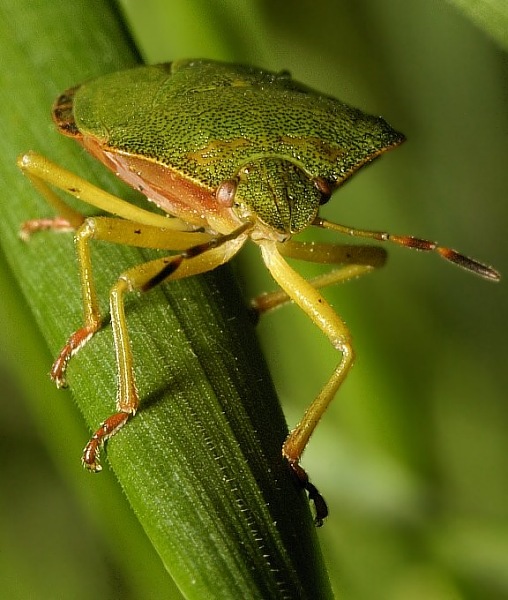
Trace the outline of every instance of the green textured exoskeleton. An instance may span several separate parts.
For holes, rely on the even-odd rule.
[[[140,406],[124,309],[125,292],[151,289],[156,284],[208,271],[230,260],[249,238],[259,246],[264,262],[282,290],[258,297],[252,304],[260,314],[289,300],[296,302],[324,333],[342,356],[332,375],[283,445],[282,453],[315,504],[318,525],[328,513],[325,503],[298,462],[317,424],[354,362],[349,330],[318,291],[323,286],[360,276],[385,263],[385,253],[380,247],[315,244],[295,241],[290,238],[312,225],[346,234],[435,251],[446,259],[493,281],[500,277],[494,270],[450,249],[422,239],[361,230],[332,223],[319,216],[320,206],[329,199],[333,191],[364,165],[405,139],[382,120],[295,82],[286,71],[279,73],[205,60],[184,60],[111,74],[65,91],[56,101],[52,114],[60,131],[81,143],[90,153],[167,213],[167,217],[138,208],[96,187],[32,152],[20,157],[19,165],[58,212],[57,218],[32,220],[22,225],[22,237],[42,229],[75,230],[84,308],[84,325],[70,336],[52,367],[52,378],[61,387],[69,359],[100,329],[102,322],[92,275],[89,240],[98,239],[174,252],[170,255],[123,272],[111,290],[110,303],[118,371],[117,412],[105,420],[85,448],[82,462],[92,470],[99,470],[98,455],[101,444],[122,427]],[[50,187],[63,190],[115,216],[85,218],[61,200]],[[288,266],[284,257],[335,265],[334,270],[307,281]]]

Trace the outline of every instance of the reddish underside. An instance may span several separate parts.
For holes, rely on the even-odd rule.
[[[216,199],[215,192],[184,176],[175,170],[140,156],[127,154],[108,147],[104,147],[97,139],[87,136],[75,137],[90,153],[104,164],[120,178],[134,188],[142,193],[164,211],[194,226],[220,233],[228,233],[240,224],[229,207],[221,205]]]

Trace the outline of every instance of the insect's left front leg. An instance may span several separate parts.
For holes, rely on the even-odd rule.
[[[305,489],[309,492],[309,496],[316,506],[316,524],[320,525],[327,514],[326,504],[316,489],[308,480],[306,473],[299,465],[300,458],[315,428],[346,377],[354,361],[354,353],[348,328],[340,317],[332,308],[315,287],[292,269],[280,254],[274,242],[263,241],[259,243],[265,263],[274,278],[290,299],[298,305],[326,335],[332,344],[341,354],[341,359],[330,378],[309,407],[301,420],[288,436],[283,445],[282,452]]]

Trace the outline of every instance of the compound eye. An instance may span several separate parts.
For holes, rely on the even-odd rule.
[[[216,198],[219,204],[226,207],[232,207],[234,203],[234,200],[238,184],[238,180],[231,179],[223,182],[219,185],[216,191]]]
[[[314,184],[321,194],[320,205],[322,205],[328,202],[332,194],[332,189],[328,181],[320,177],[314,178]]]

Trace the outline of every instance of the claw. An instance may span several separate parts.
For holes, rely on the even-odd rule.
[[[102,445],[126,423],[130,416],[133,416],[134,412],[119,412],[110,416],[102,423],[97,431],[93,435],[85,447],[83,452],[82,459],[83,466],[92,472],[98,472],[102,470],[99,459],[100,450]]]
[[[98,325],[91,326],[86,326],[73,333],[61,350],[52,367],[50,373],[51,378],[59,389],[67,387],[67,384],[65,378],[65,372],[69,361],[89,340],[98,329]]]
[[[310,502],[314,504],[315,514],[314,522],[316,527],[322,527],[324,520],[328,515],[328,507],[324,498],[313,484],[309,480],[309,478],[305,470],[296,462],[289,462],[292,471],[301,486],[307,491]]]

